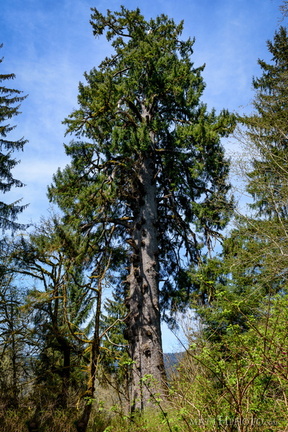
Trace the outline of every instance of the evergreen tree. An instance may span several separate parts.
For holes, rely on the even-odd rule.
[[[12,250],[12,244],[7,239],[3,239],[0,244],[0,368],[1,372],[0,389],[0,398],[6,408],[17,408],[20,398],[23,394],[24,380],[27,377],[25,371],[27,364],[26,356],[27,352],[27,343],[29,339],[29,335],[26,324],[26,317],[24,313],[21,309],[23,305],[23,294],[17,286],[16,275],[10,258]]]
[[[8,138],[8,134],[16,127],[11,125],[8,121],[20,113],[19,110],[20,103],[24,100],[26,96],[21,96],[21,91],[5,86],[5,82],[15,78],[14,74],[0,74],[0,190],[2,193],[6,193],[10,191],[12,187],[20,187],[24,186],[22,182],[13,177],[12,170],[18,163],[17,159],[13,158],[12,152],[22,150],[24,145],[27,141],[22,138],[15,141]],[[16,229],[21,226],[15,222],[19,213],[22,212],[25,207],[24,205],[20,205],[20,200],[9,204],[0,200],[0,229]],[[3,59],[0,59],[0,64],[2,63]]]
[[[192,278],[197,279],[198,291],[206,295],[209,287],[210,297],[215,301],[212,308],[201,312],[212,334],[217,337],[231,325],[238,325],[242,330],[247,330],[247,321],[252,314],[256,319],[260,312],[262,302],[279,291],[283,294],[287,292],[287,267],[288,239],[287,235],[288,209],[288,159],[287,155],[288,135],[288,116],[287,112],[288,96],[288,37],[286,28],[280,27],[274,36],[274,40],[267,43],[268,49],[272,56],[271,64],[259,59],[262,72],[261,77],[252,79],[255,92],[254,104],[254,114],[240,118],[244,128],[243,135],[246,141],[247,152],[251,157],[246,166],[247,191],[251,194],[253,199],[251,216],[237,216],[235,227],[225,241],[222,260],[208,262],[196,276],[192,273]],[[225,307],[225,302],[230,304],[230,308]],[[214,331],[218,327],[219,335]]]
[[[88,346],[90,329],[89,324],[91,311],[95,302],[95,295],[90,288],[90,282],[84,274],[85,266],[81,260],[85,241],[77,243],[76,237],[70,232],[60,225],[58,218],[54,217],[46,221],[42,219],[41,226],[37,228],[30,234],[28,239],[23,238],[15,244],[13,255],[17,266],[17,272],[31,279],[34,287],[27,292],[25,307],[30,311],[30,319],[34,324],[34,332],[35,347],[39,360],[36,359],[34,363],[37,382],[35,389],[39,400],[38,408],[40,411],[42,398],[46,404],[49,398],[59,407],[67,408],[70,393],[75,374],[79,373],[83,352]],[[87,262],[88,253],[85,248],[85,258]],[[80,382],[76,386],[84,384]]]
[[[204,340],[203,349],[199,351],[199,343],[191,345],[191,355],[200,365],[205,367],[209,377],[207,384],[211,386],[208,395],[205,391],[205,399],[225,400],[222,406],[214,406],[216,419],[218,414],[231,419],[232,426],[236,418],[252,418],[258,415],[265,420],[273,416],[280,423],[274,428],[278,430],[281,424],[287,424],[287,419],[283,407],[286,403],[287,383],[286,362],[283,357],[287,356],[287,311],[284,305],[287,304],[288,205],[288,161],[287,157],[288,121],[287,111],[288,93],[288,37],[286,28],[280,27],[276,33],[272,42],[268,41],[268,49],[272,56],[271,63],[259,61],[263,75],[253,80],[255,92],[254,105],[254,113],[241,119],[244,124],[244,136],[249,154],[251,158],[246,165],[247,187],[253,198],[252,213],[248,216],[238,216],[235,227],[225,241],[222,259],[209,260],[196,274],[192,272],[190,276],[194,282],[201,305],[198,311],[204,325],[202,334]],[[198,405],[198,412],[204,412]]]
[[[252,157],[250,164],[247,168],[247,191],[254,197],[251,206],[253,210],[251,217],[240,218],[237,229],[232,233],[229,248],[239,265],[235,265],[242,273],[243,277],[254,278],[254,282],[264,295],[268,293],[272,294],[282,290],[286,291],[287,275],[286,257],[288,250],[288,239],[287,235],[288,223],[288,158],[287,154],[288,144],[288,117],[287,113],[288,95],[288,36],[286,27],[280,27],[275,34],[274,40],[267,43],[268,49],[272,56],[272,62],[269,63],[259,60],[263,75],[253,80],[255,91],[254,105],[255,111],[251,116],[245,116],[242,120],[246,130],[247,147]]]
[[[72,163],[54,176],[54,182],[49,191],[49,196],[65,213],[65,222],[73,224],[94,241],[95,259],[112,251],[103,269],[113,268],[114,274],[123,275],[123,264],[118,268],[113,259],[124,252],[126,301],[127,311],[126,321],[130,355],[133,363],[131,393],[132,409],[143,409],[149,402],[152,393],[162,388],[165,380],[161,339],[160,318],[166,306],[175,307],[179,292],[186,301],[189,289],[183,286],[185,270],[189,264],[198,264],[202,247],[211,248],[211,240],[227,223],[232,204],[226,197],[229,187],[227,183],[228,163],[225,159],[219,139],[232,132],[234,120],[225,110],[218,117],[214,111],[209,113],[200,99],[205,87],[201,75],[203,67],[195,68],[191,60],[194,40],[181,41],[183,23],[177,25],[165,15],[146,21],[138,9],[131,11],[123,7],[119,12],[102,14],[94,8],[91,21],[95,37],[105,33],[115,51],[96,68],[85,74],[86,84],[79,84],[79,108],[72,113],[66,121],[68,133],[75,134],[78,139],[65,146]],[[103,283],[103,270],[100,279]]]
[[[37,421],[41,411],[50,402],[54,403],[58,408],[66,408],[70,401],[71,389],[82,390],[80,398],[84,400],[84,405],[82,413],[79,419],[75,420],[77,430],[86,431],[92,408],[91,401],[95,399],[96,381],[102,378],[98,376],[101,359],[101,340],[108,332],[113,330],[113,325],[109,324],[110,329],[100,328],[102,297],[102,283],[109,247],[103,252],[99,260],[95,260],[95,246],[89,236],[83,236],[73,229],[72,225],[63,225],[56,216],[46,221],[42,220],[40,226],[29,236],[28,240],[23,238],[17,242],[15,251],[13,255],[18,264],[18,272],[33,279],[36,287],[28,292],[27,299],[27,306],[31,312],[31,317],[34,322],[36,343],[39,358],[35,360],[35,373],[37,380],[35,388],[36,410],[33,420]]]
[[[283,17],[287,17],[288,15],[288,1],[286,0],[284,0],[281,6],[280,7],[280,11],[282,12],[283,16]]]
[[[287,204],[287,161],[288,128],[287,117],[288,91],[288,36],[286,27],[282,27],[276,32],[273,42],[268,41],[267,45],[272,57],[271,65],[262,60],[258,62],[262,70],[262,76],[253,80],[253,85],[256,92],[254,102],[255,113],[242,119],[248,130],[247,135],[249,145],[254,151],[254,157],[252,163],[252,169],[248,174],[248,191],[253,197],[255,201],[253,207],[259,216],[283,218],[287,218],[288,213]]]

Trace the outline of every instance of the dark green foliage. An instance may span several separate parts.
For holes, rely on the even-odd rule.
[[[39,399],[39,403],[57,402],[58,407],[66,408],[71,390],[76,391],[82,388],[85,375],[80,371],[88,359],[83,360],[83,354],[87,346],[90,331],[91,311],[95,302],[92,297],[91,283],[85,274],[85,269],[89,260],[85,242],[79,242],[73,232],[66,227],[62,227],[56,217],[46,221],[42,220],[41,227],[37,228],[30,236],[28,240],[23,238],[16,244],[13,256],[18,265],[18,272],[31,278],[35,284],[35,288],[28,291],[25,308],[30,311],[30,318],[33,329],[33,340],[30,344],[34,346],[33,371],[36,380],[35,397]]]
[[[287,113],[288,93],[288,37],[286,28],[280,27],[276,33],[272,42],[268,42],[268,49],[272,56],[271,64],[259,61],[263,73],[261,77],[253,79],[253,83],[256,93],[254,101],[255,113],[243,119],[246,130],[247,145],[253,158],[250,172],[248,167],[247,177],[248,183],[247,189],[254,199],[252,206],[253,214],[249,217],[243,217],[239,219],[237,228],[233,231],[227,243],[227,251],[230,256],[230,265],[234,257],[233,273],[237,272],[237,279],[241,286],[249,287],[256,292],[257,290],[260,299],[268,295],[273,295],[278,292],[287,293],[287,271],[286,258],[288,242],[287,235],[288,221],[287,204],[288,180],[287,171],[288,117]]]
[[[259,60],[263,72],[260,78],[254,78],[253,83],[255,90],[254,107],[256,112],[241,119],[244,123],[247,146],[251,155],[251,165],[246,166],[247,190],[252,194],[254,201],[252,205],[253,212],[251,216],[237,217],[235,227],[224,243],[224,252],[220,261],[209,260],[194,278],[198,284],[198,293],[205,299],[204,303],[209,303],[209,297],[213,302],[213,308],[206,308],[207,316],[214,317],[209,325],[213,329],[218,318],[222,323],[220,327],[237,324],[242,331],[246,330],[249,317],[257,318],[261,312],[262,302],[278,293],[287,294],[287,265],[286,261],[288,241],[287,236],[287,201],[288,183],[287,168],[288,118],[287,114],[288,90],[288,38],[286,28],[280,27],[276,33],[273,42],[268,42],[268,49],[272,56],[271,64]],[[227,308],[226,303],[238,306]]]
[[[8,192],[14,187],[20,187],[24,186],[22,182],[13,177],[12,170],[19,162],[17,159],[13,158],[12,153],[15,151],[23,150],[23,146],[27,141],[22,138],[15,140],[9,139],[9,135],[15,127],[9,123],[12,118],[20,113],[19,109],[20,103],[24,100],[26,96],[21,96],[21,91],[10,88],[6,86],[6,82],[15,79],[15,74],[0,74],[0,191],[4,194]],[[20,200],[16,201],[16,202],[8,204],[8,203],[0,200],[0,227],[2,230],[9,229],[15,229],[20,228],[20,225],[15,222],[19,213],[26,207],[20,204]],[[4,59],[0,59],[0,66],[3,60]]]
[[[245,432],[286,430],[287,422],[288,365],[287,296],[287,195],[287,53],[288,41],[286,28],[280,27],[268,48],[272,56],[271,64],[259,61],[263,74],[252,82],[255,88],[254,113],[241,119],[244,124],[251,162],[246,170],[248,189],[254,199],[250,217],[237,217],[234,227],[223,241],[223,252],[213,258],[212,243],[229,219],[233,204],[228,198],[228,165],[219,139],[233,129],[233,118],[226,113],[209,113],[201,101],[204,86],[201,76],[202,68],[195,68],[191,62],[193,40],[181,41],[182,23],[178,25],[163,15],[147,22],[138,10],[130,11],[122,7],[120,12],[103,15],[94,8],[91,22],[96,37],[106,34],[116,52],[85,76],[86,83],[79,86],[79,106],[66,121],[67,132],[75,135],[75,140],[65,147],[72,163],[56,175],[48,193],[64,212],[63,220],[51,219],[18,243],[12,254],[18,272],[34,279],[24,306],[17,292],[6,260],[1,260],[0,326],[1,396],[9,410],[0,407],[0,419],[5,430],[28,430],[59,431],[113,430],[118,431]],[[131,359],[131,324],[148,322],[152,315],[139,313],[152,304],[140,304],[147,291],[158,314],[178,310],[188,303],[198,314],[190,329],[189,347],[169,376],[169,398],[153,387],[154,370],[143,376],[138,368],[142,392],[149,386],[150,405],[144,415],[127,416],[132,400],[133,373],[138,365],[144,333],[151,336],[151,326],[133,335],[140,340],[140,350]],[[141,280],[140,251],[156,231],[156,254],[151,253],[161,302],[157,302],[142,279],[148,280],[151,267]],[[156,203],[151,232],[143,230],[145,222],[137,218],[145,203]],[[130,318],[133,289],[139,314],[133,322]],[[34,367],[33,385],[26,385],[22,365],[31,375],[31,362]],[[152,173],[148,189],[143,179],[143,165]],[[146,199],[150,186],[155,192],[155,201]],[[28,346],[30,364],[21,361]],[[26,314],[28,329],[20,318]],[[154,353],[145,348],[151,361]],[[20,387],[26,389],[26,395],[19,392]],[[113,296],[105,298],[113,290]]]
[[[131,402],[132,410],[142,409],[149,403],[153,385],[163,394],[165,377],[161,341],[160,316],[168,309],[175,311],[179,305],[186,305],[190,293],[185,272],[189,264],[198,265],[203,247],[210,250],[212,241],[227,224],[233,206],[227,195],[230,187],[228,181],[228,166],[220,139],[229,135],[234,127],[234,117],[224,110],[218,116],[213,109],[210,113],[200,100],[205,86],[201,74],[203,67],[195,68],[191,60],[194,40],[181,41],[183,23],[177,25],[165,15],[146,21],[138,9],[131,11],[122,6],[119,12],[103,14],[93,8],[91,22],[95,37],[105,33],[115,52],[84,76],[87,83],[79,85],[78,107],[65,121],[68,133],[74,134],[77,139],[65,146],[67,155],[71,156],[71,164],[56,174],[49,189],[49,196],[64,212],[63,220],[88,239],[94,252],[93,265],[98,291],[113,278],[118,278],[116,286],[124,282],[126,313],[125,322],[132,367]],[[78,426],[78,432],[84,432],[91,409],[87,405]],[[147,375],[154,376],[154,384],[145,382]]]
[[[100,253],[108,247],[116,252],[119,245],[129,244],[130,231],[137,207],[141,201],[141,185],[138,178],[141,160],[149,156],[153,162],[154,179],[157,190],[157,227],[159,247],[160,278],[167,281],[162,285],[163,304],[172,306],[171,288],[176,293],[179,287],[176,282],[182,267],[180,253],[186,251],[187,262],[198,263],[201,246],[211,247],[211,239],[227,222],[232,206],[226,195],[229,189],[227,181],[228,163],[224,158],[220,137],[228,135],[233,128],[233,118],[224,110],[218,117],[214,111],[208,113],[205,105],[199,101],[205,87],[201,75],[203,67],[195,68],[191,60],[193,40],[181,41],[183,23],[177,25],[165,15],[146,21],[138,10],[130,11],[122,7],[121,11],[114,14],[108,11],[106,17],[94,8],[91,22],[95,36],[101,35],[107,28],[107,39],[111,41],[115,53],[101,63],[99,67],[85,74],[86,84],[79,84],[78,109],[73,112],[66,121],[68,133],[73,133],[80,139],[65,146],[72,160],[71,165],[54,175],[54,183],[49,190],[49,196],[65,213],[65,220],[75,224],[84,232],[92,233]],[[131,248],[127,246],[124,250],[129,258]]]
[[[22,308],[24,299],[24,290],[19,289],[17,277],[11,258],[11,254],[13,247],[11,241],[6,238],[0,242],[0,344],[0,368],[1,372],[0,387],[0,402],[8,409],[16,409],[24,393],[22,383],[26,381],[28,376],[31,371],[29,359],[26,354],[29,352],[30,332],[27,323],[27,316],[25,312]]]
[[[216,430],[222,430],[224,417],[226,431],[243,430],[278,430],[287,423],[286,408],[287,376],[286,370],[287,342],[287,246],[287,137],[287,88],[287,66],[288,40],[286,28],[280,27],[276,33],[273,42],[268,42],[268,48],[272,56],[271,64],[259,60],[263,75],[252,82],[256,92],[254,103],[255,113],[242,119],[245,127],[244,134],[251,159],[246,167],[247,189],[254,199],[251,217],[238,215],[233,229],[225,240],[223,252],[219,258],[205,260],[196,273],[191,270],[190,277],[195,287],[194,302],[203,326],[202,333],[191,335],[190,357],[191,369],[182,371],[184,378],[191,377],[197,390],[191,392],[190,406],[213,419]]]
[[[255,155],[252,164],[252,170],[249,174],[248,192],[252,194],[255,200],[253,207],[260,214],[272,218],[287,218],[287,154],[288,134],[287,117],[288,95],[288,36],[286,27],[280,27],[276,33],[273,42],[266,43],[272,56],[272,64],[259,60],[259,64],[263,72],[261,77],[253,79],[253,85],[256,92],[254,100],[255,114],[243,118],[244,123],[248,130],[247,135],[252,144]]]

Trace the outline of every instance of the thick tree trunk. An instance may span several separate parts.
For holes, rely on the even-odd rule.
[[[130,353],[133,362],[132,369],[132,376],[131,395],[132,411],[142,410],[148,405],[153,402],[153,398],[164,391],[165,385],[165,372],[163,359],[161,335],[159,303],[157,219],[156,187],[154,176],[154,165],[152,157],[147,157],[142,163],[139,178],[143,195],[139,197],[138,206],[134,210],[134,223],[131,242],[134,249],[131,259],[130,273],[128,279],[130,290],[127,304],[129,311],[127,322]]]

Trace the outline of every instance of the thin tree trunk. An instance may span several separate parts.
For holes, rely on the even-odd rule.
[[[76,426],[77,432],[86,432],[88,425],[91,413],[93,400],[95,395],[95,386],[97,367],[100,355],[100,337],[99,332],[100,326],[100,322],[102,294],[101,281],[99,281],[97,302],[94,327],[94,332],[91,348],[89,372],[87,383],[87,388],[85,394],[86,399],[83,411],[81,416],[76,422]]]
[[[18,398],[19,394],[18,383],[18,378],[17,355],[17,346],[16,337],[14,329],[14,319],[16,318],[16,314],[17,312],[15,310],[12,295],[10,299],[11,304],[9,313],[10,311],[10,329],[12,341],[11,351],[12,351],[11,361],[12,363],[12,401],[11,401],[14,408],[18,408],[19,401]]]
[[[68,399],[70,386],[71,364],[71,349],[67,342],[63,347],[63,361],[62,382],[62,389],[60,397],[60,404],[63,409],[66,409],[68,406]]]
[[[131,358],[133,362],[132,369],[131,401],[132,411],[142,410],[153,401],[153,396],[164,391],[165,373],[162,348],[159,304],[158,259],[157,218],[156,187],[154,177],[154,165],[152,157],[148,157],[143,161],[139,179],[143,193],[139,198],[138,208],[134,209],[134,225],[132,233],[132,242],[134,251],[131,257],[130,273],[128,279],[130,290],[127,304],[129,311],[127,320],[128,330],[127,334],[129,341]]]
[[[19,394],[18,385],[17,363],[17,356],[16,349],[15,336],[13,333],[12,336],[12,381],[13,397],[12,404],[14,408],[18,408],[19,402],[18,398]]]

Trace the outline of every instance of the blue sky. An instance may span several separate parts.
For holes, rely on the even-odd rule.
[[[202,99],[210,108],[214,107],[218,110],[226,108],[232,111],[251,112],[250,102],[253,96],[251,85],[252,77],[259,75],[258,58],[270,60],[265,41],[272,38],[281,21],[280,0],[147,0],[143,3],[133,0],[1,0],[0,31],[0,43],[4,44],[0,54],[5,59],[1,64],[1,73],[15,73],[14,87],[29,95],[21,107],[22,114],[12,121],[18,126],[10,137],[16,139],[23,136],[30,141],[19,155],[21,162],[14,170],[14,175],[26,184],[25,188],[17,189],[8,194],[6,199],[10,202],[23,197],[23,203],[29,203],[28,209],[19,217],[19,222],[38,222],[40,217],[48,214],[49,203],[46,197],[46,189],[58,167],[64,167],[69,161],[64,153],[63,142],[69,142],[69,137],[64,138],[65,128],[61,123],[77,105],[78,82],[83,80],[83,73],[98,65],[111,50],[105,39],[94,39],[89,21],[91,7],[95,7],[104,13],[108,8],[113,11],[118,10],[121,4],[130,9],[139,7],[146,18],[154,17],[159,14],[164,13],[178,22],[184,18],[184,27],[183,38],[196,37],[193,60],[196,66],[207,64],[203,74],[206,84],[206,89]],[[165,350],[177,342],[173,339],[165,338]],[[229,150],[237,150],[237,144],[229,141]]]

